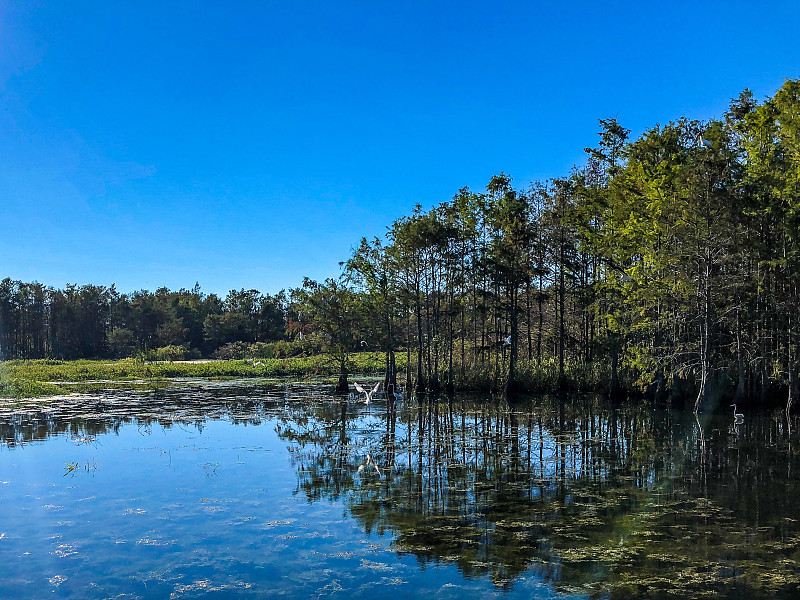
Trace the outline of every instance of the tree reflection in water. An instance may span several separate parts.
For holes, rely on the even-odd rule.
[[[429,563],[456,564],[466,578],[489,578],[500,591],[527,577],[545,578],[559,591],[605,598],[797,598],[800,594],[800,522],[797,439],[789,433],[783,413],[748,417],[747,423],[734,424],[730,415],[698,418],[637,405],[614,408],[593,397],[537,397],[511,407],[492,398],[416,399],[391,412],[382,401],[367,412],[361,404],[350,404],[316,386],[216,384],[212,386],[143,393],[114,391],[42,406],[0,410],[0,439],[9,447],[61,435],[87,441],[130,422],[140,428],[197,426],[214,419],[272,427],[287,446],[297,477],[296,493],[312,501],[341,500],[366,533],[390,534],[395,552],[416,557],[423,569]]]
[[[345,498],[350,512],[366,532],[391,533],[397,553],[414,555],[423,566],[430,562],[455,564],[466,577],[488,577],[500,588],[507,588],[526,573],[549,579],[559,591],[615,598],[645,597],[650,598],[796,598],[800,592],[800,513],[796,502],[800,487],[795,477],[797,453],[780,413],[754,418],[734,430],[726,417],[707,417],[705,422],[684,414],[658,411],[643,405],[614,408],[589,397],[556,398],[540,397],[512,407],[492,399],[420,400],[393,412],[355,412],[344,402],[294,406],[280,418],[279,433],[290,445],[298,480],[298,491],[312,501]],[[368,452],[382,471],[361,468]]]

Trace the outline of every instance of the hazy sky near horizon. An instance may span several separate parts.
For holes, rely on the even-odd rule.
[[[702,120],[721,116],[732,98],[748,87],[760,101],[773,94],[787,78],[800,78],[800,2],[393,2],[387,1],[183,2],[0,2],[0,276],[62,287],[69,283],[117,284],[117,290],[193,287],[224,295],[229,289],[254,288],[271,293],[301,284],[303,276],[319,279],[335,275],[361,237],[384,236],[387,226],[420,203],[425,209],[451,198],[462,185],[481,190],[492,175],[504,170],[520,188],[537,179],[563,176],[584,160],[583,148],[597,144],[598,119],[615,117],[636,136],[649,128],[684,116]]]

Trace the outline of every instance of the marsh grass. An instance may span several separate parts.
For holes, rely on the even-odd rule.
[[[115,360],[17,360],[0,363],[0,398],[32,398],[102,389],[131,388],[151,389],[170,385],[175,379],[213,379],[218,380],[242,378],[289,379],[308,381],[332,381],[338,374],[338,365],[323,353],[315,355],[280,358],[257,358],[253,362],[246,360],[147,360],[143,357]],[[505,365],[488,360],[482,363],[473,361],[463,369],[458,365],[454,366],[455,386],[457,390],[488,391],[501,389],[505,377]],[[517,376],[522,391],[541,393],[558,390],[558,364],[553,360],[537,362],[520,360]],[[568,389],[584,391],[603,391],[607,386],[609,375],[607,366],[599,363],[567,363],[565,373]],[[354,376],[381,376],[384,368],[384,355],[378,351],[352,354],[348,371]],[[402,379],[406,369],[406,354],[397,352],[397,367]],[[447,375],[444,370],[440,372],[440,381],[445,383]]]
[[[0,398],[25,398],[49,396],[79,391],[125,387],[156,387],[168,385],[170,381],[179,378],[226,379],[230,378],[323,379],[338,375],[336,366],[324,355],[275,359],[261,359],[262,366],[243,360],[185,361],[146,361],[140,358],[116,360],[79,360],[73,361],[45,360],[17,360],[0,363]],[[384,359],[381,353],[372,352],[353,354],[351,361],[350,373],[376,375],[382,373]]]
[[[455,387],[460,390],[485,391],[500,389],[505,382],[507,366],[501,362],[498,366],[492,361],[488,360],[484,362],[471,362],[463,369],[458,365],[454,366]],[[558,364],[556,359],[546,359],[539,362],[521,359],[518,363],[516,375],[518,384],[521,391],[536,393],[548,393],[559,389],[558,372]],[[576,391],[590,391],[603,392],[607,390],[610,379],[610,366],[598,362],[588,363],[567,361],[565,365],[565,378],[567,388]],[[441,371],[440,381],[446,381],[446,371]]]

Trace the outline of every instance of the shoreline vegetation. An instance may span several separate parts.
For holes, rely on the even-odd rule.
[[[298,357],[273,359],[261,358],[254,361],[225,359],[147,360],[140,358],[129,358],[117,360],[92,360],[84,359],[69,361],[47,359],[6,361],[0,364],[0,399],[40,398],[82,391],[120,387],[155,387],[172,384],[176,379],[190,378],[197,379],[248,378],[256,379],[335,380],[338,371],[323,354],[310,357]],[[351,366],[353,372],[373,377],[382,374],[382,356],[377,353],[361,353],[353,356]]]
[[[0,362],[0,401],[37,399],[109,389],[152,389],[179,384],[186,380],[237,380],[328,383],[333,389],[338,383],[339,365],[324,353],[306,357],[233,359],[146,359],[142,357],[114,360],[82,359],[71,361],[49,359],[15,360]],[[565,380],[560,383],[557,364],[553,361],[537,365],[534,361],[521,360],[518,367],[519,393],[524,397],[536,394],[554,394],[559,392],[609,396],[610,364],[568,363]],[[455,392],[503,395],[502,378],[503,362],[483,368],[457,369],[453,390],[429,392],[432,397]],[[373,381],[385,378],[385,356],[379,352],[352,353],[348,358],[349,391],[353,391],[352,380]],[[689,397],[677,390],[675,394],[660,399],[662,405],[685,409]],[[408,370],[407,356],[400,353],[397,361],[400,389],[408,389],[404,375]],[[632,394],[624,398],[644,399],[646,394]],[[717,402],[715,408],[727,409],[727,402]],[[414,365],[416,358],[412,355],[410,365]],[[773,408],[774,402],[763,407]]]
[[[268,379],[298,381],[324,381],[336,384],[339,376],[339,365],[323,354],[304,357],[237,359],[206,359],[146,360],[141,357],[116,360],[95,360],[83,359],[67,361],[49,359],[13,360],[0,363],[0,399],[42,398],[92,390],[125,387],[157,387],[170,384],[181,379]],[[557,373],[553,364],[538,367],[523,360],[520,370],[521,389],[531,393],[544,393],[552,391],[557,384]],[[384,354],[379,352],[362,352],[349,355],[348,371],[351,380],[384,378]],[[499,392],[497,385],[499,374],[489,367],[483,370],[477,369],[463,370],[464,376],[456,380],[455,392]],[[568,390],[580,392],[601,391],[604,374],[600,365],[589,366],[577,364],[568,369]],[[395,364],[402,374],[407,368],[406,355],[400,354]],[[401,375],[400,384],[405,385]]]
[[[348,391],[352,358],[367,350],[378,353],[385,389],[391,392],[400,381],[418,394],[471,389],[500,391],[510,397],[519,392],[584,390],[604,393],[613,398],[647,397],[704,411],[735,402],[749,409],[781,404],[791,414],[800,389],[800,80],[787,80],[774,96],[761,101],[745,89],[720,118],[702,122],[685,118],[646,130],[636,139],[615,119],[601,119],[598,146],[586,149],[587,162],[563,177],[516,187],[505,173],[493,176],[482,192],[463,187],[451,199],[425,211],[419,205],[389,226],[385,238],[362,239],[342,263],[341,275],[319,282],[306,278],[299,287],[272,295],[253,290],[233,290],[224,298],[194,289],[118,292],[114,286],[68,285],[63,291],[35,282],[0,280],[0,359],[134,359],[123,372],[150,371],[156,377],[191,372],[251,375],[240,359],[258,358],[278,374],[337,377],[337,390]],[[37,362],[6,365],[9,393],[37,393],[57,384]],[[201,357],[233,361],[192,367],[160,362]]]

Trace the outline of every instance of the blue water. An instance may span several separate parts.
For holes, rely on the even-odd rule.
[[[347,494],[312,501],[298,489],[297,444],[280,438],[276,430],[292,424],[292,406],[301,403],[325,403],[339,407],[339,400],[326,397],[324,388],[311,393],[304,387],[294,396],[281,390],[248,389],[243,396],[267,403],[258,407],[256,424],[236,420],[251,409],[228,410],[226,393],[212,389],[190,391],[196,409],[188,419],[172,414],[163,425],[157,407],[145,418],[135,416],[149,405],[147,394],[136,397],[137,406],[126,413],[124,397],[117,402],[113,393],[104,395],[105,405],[116,404],[115,416],[106,418],[86,399],[61,401],[65,406],[88,405],[87,409],[56,410],[51,429],[37,424],[34,435],[0,447],[0,598],[373,598],[390,594],[396,597],[557,597],[548,584],[531,575],[518,577],[511,592],[498,589],[488,578],[464,578],[455,564],[422,564],[413,555],[398,553],[390,533],[369,532],[349,514]],[[46,420],[46,411],[9,411],[5,418],[23,431],[33,419]],[[361,416],[352,412],[355,431],[382,419],[380,406]],[[181,396],[179,391],[158,400],[165,405]],[[215,404],[211,416],[204,417],[203,402]],[[362,461],[356,437],[352,454]],[[354,476],[371,477],[356,467]]]
[[[329,598],[634,598],[797,599],[800,592],[800,439],[782,415],[748,412],[742,424],[726,413],[696,418],[636,403],[618,408],[594,397],[531,398],[512,407],[491,397],[407,399],[393,412],[382,399],[369,406],[333,394],[327,386],[188,381],[177,387],[146,392],[106,391],[14,406],[0,402],[0,599]]]

